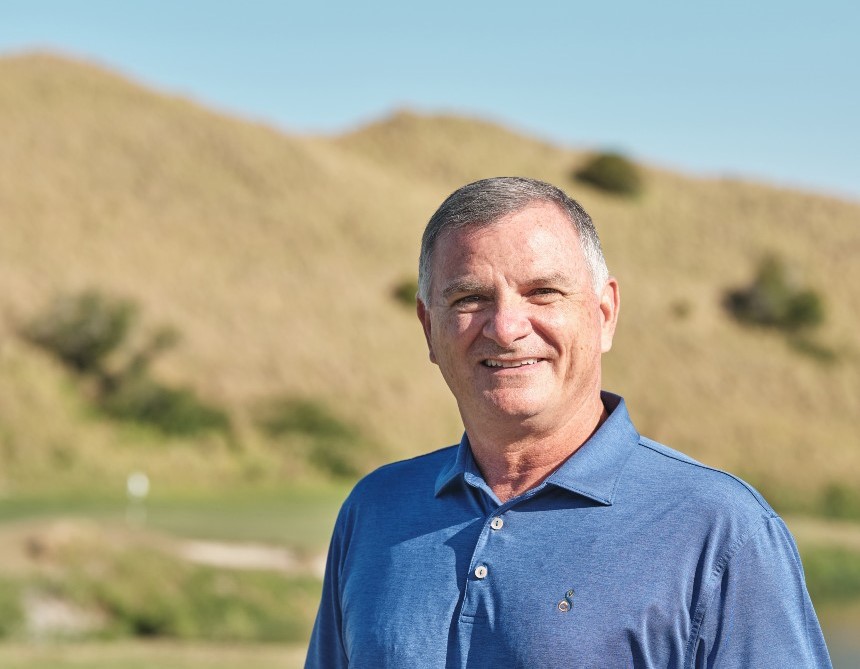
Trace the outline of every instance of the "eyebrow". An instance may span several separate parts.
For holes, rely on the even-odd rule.
[[[528,282],[528,286],[550,286],[554,285],[569,286],[571,282],[571,277],[566,273],[558,271],[554,271],[534,279]]]
[[[490,293],[495,292],[493,288],[474,280],[464,278],[455,280],[446,287],[442,292],[442,297],[447,299],[456,294],[476,292],[485,293]]]
[[[442,293],[442,297],[447,299],[454,295],[464,293],[475,293],[492,294],[496,291],[492,286],[488,286],[476,280],[467,278],[456,279],[443,289]],[[570,283],[570,277],[566,274],[562,272],[550,272],[550,273],[537,277],[528,281],[525,285],[529,287],[558,285],[567,287]]]

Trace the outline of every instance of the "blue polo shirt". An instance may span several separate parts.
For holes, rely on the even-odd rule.
[[[805,586],[799,555],[785,524],[755,490],[735,477],[704,465],[636,433],[622,398],[604,392],[603,401],[611,414],[598,431],[541,485],[501,504],[478,471],[466,437],[456,446],[383,467],[360,481],[342,506],[331,541],[322,598],[306,661],[306,668],[404,669],[409,668],[671,667],[788,668],[830,667],[827,650]]]

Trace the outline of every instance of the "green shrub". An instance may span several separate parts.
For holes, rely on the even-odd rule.
[[[812,599],[817,602],[838,600],[846,601],[860,597],[860,553],[842,548],[815,546],[804,549],[802,556],[807,585]]]
[[[833,348],[812,339],[803,332],[789,335],[788,344],[796,351],[824,364],[831,364],[838,360],[839,356],[838,352]]]
[[[53,575],[41,586],[87,610],[102,612],[108,620],[103,634],[114,637],[135,636],[230,642],[302,642],[309,636],[320,594],[320,581],[310,577],[261,571],[238,571],[193,565],[157,551],[141,547],[116,552],[101,547],[97,556],[84,552],[71,558],[65,573]]]
[[[65,295],[55,298],[45,310],[24,326],[23,333],[26,338],[54,354],[64,363],[80,373],[87,373],[101,370],[104,359],[124,342],[137,313],[135,305],[128,300],[109,297],[95,290],[90,290],[76,295]]]
[[[230,429],[229,416],[221,409],[203,402],[192,390],[185,388],[173,388],[165,386],[144,374],[130,374],[121,378],[111,391],[103,395],[99,404],[101,409],[108,415],[114,418],[152,426],[168,435],[185,436],[213,430],[225,432]]]
[[[95,401],[105,414],[114,418],[150,425],[169,435],[189,435],[211,430],[229,431],[230,419],[222,409],[205,403],[190,389],[168,387],[155,380],[148,374],[152,361],[178,341],[179,335],[174,329],[166,327],[155,329],[135,351],[123,346],[137,315],[137,307],[128,300],[105,296],[94,289],[80,294],[60,297],[23,328],[23,334],[31,341],[50,351],[81,375],[97,380],[98,394]],[[109,369],[105,363],[107,356],[115,352],[121,353]]]
[[[399,303],[408,308],[414,308],[416,304],[416,297],[418,290],[418,284],[417,279],[408,278],[402,281],[395,286],[392,291],[393,298]]]
[[[277,437],[292,433],[298,433],[317,438],[355,438],[355,431],[332,414],[323,404],[309,399],[301,398],[285,398],[271,403],[261,414],[261,424],[270,435]]]
[[[8,637],[14,634],[23,624],[23,612],[21,604],[21,590],[18,584],[4,578],[0,578],[0,639]]]
[[[265,432],[273,438],[299,437],[305,448],[305,457],[317,468],[329,474],[340,477],[356,477],[363,469],[362,457],[368,454],[370,447],[357,429],[338,418],[319,402],[304,398],[284,398],[272,402],[259,413],[258,422]]]
[[[825,310],[821,297],[813,290],[799,286],[791,279],[784,263],[774,256],[766,256],[760,263],[754,280],[748,287],[732,291],[727,294],[725,304],[730,313],[741,322],[776,328],[789,333],[794,333],[815,327],[823,323]]]
[[[340,439],[317,439],[312,442],[308,455],[308,461],[318,469],[326,473],[339,478],[356,478],[363,472],[364,467],[362,455],[366,454],[366,449],[361,443]]]
[[[156,357],[175,345],[180,339],[179,333],[173,327],[162,326],[151,333],[147,341],[131,355],[119,373],[122,377],[133,376],[141,376],[147,373],[151,364]]]
[[[692,314],[692,306],[688,300],[676,300],[671,303],[670,308],[671,313],[677,320],[685,320]]]
[[[578,180],[610,193],[628,196],[638,195],[643,189],[643,181],[639,169],[635,163],[619,153],[605,152],[594,156],[582,167],[574,172],[574,177]]]
[[[860,491],[853,487],[837,483],[831,483],[822,491],[819,506],[819,510],[822,515],[832,518],[843,519],[860,520]]]
[[[784,320],[786,328],[790,330],[796,330],[819,325],[824,321],[824,309],[821,297],[812,290],[800,290],[789,299]]]

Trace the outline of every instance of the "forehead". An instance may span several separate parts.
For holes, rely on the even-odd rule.
[[[553,203],[536,203],[485,226],[475,226],[447,232],[440,237],[434,250],[431,276],[434,288],[444,289],[444,283],[466,276],[486,280],[501,274],[511,281],[527,281],[538,275],[568,275],[573,282],[589,277],[576,230],[566,214]]]

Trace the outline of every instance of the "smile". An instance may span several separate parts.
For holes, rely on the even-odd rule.
[[[535,364],[542,359],[537,358],[527,358],[529,359],[515,360],[501,360],[487,359],[482,361],[482,364],[487,367],[496,368],[516,368]]]

